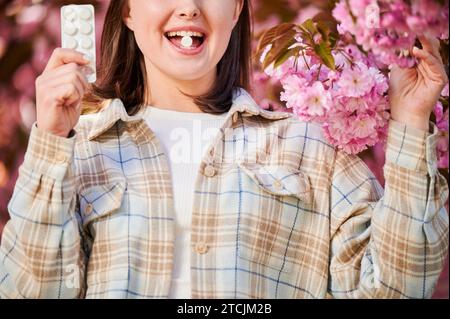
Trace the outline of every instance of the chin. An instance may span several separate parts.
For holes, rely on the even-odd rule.
[[[182,81],[194,81],[202,79],[198,77],[198,74],[188,74],[190,75],[183,74],[185,75],[180,75],[175,78]]]
[[[208,71],[203,68],[201,69],[195,68],[191,69],[186,70],[185,68],[181,74],[180,69],[176,70],[179,72],[167,72],[168,75],[174,79],[181,81],[192,81],[199,80],[203,77],[206,76],[207,72]]]

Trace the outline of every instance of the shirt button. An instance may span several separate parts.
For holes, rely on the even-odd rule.
[[[57,153],[56,158],[57,163],[62,164],[66,163],[68,160],[66,156],[62,153]]]
[[[206,165],[204,172],[205,176],[210,177],[214,177],[216,174],[216,170],[213,166],[209,165],[207,167]]]
[[[283,186],[280,180],[276,180],[273,184],[274,189],[279,191],[282,190],[283,190]]]
[[[86,207],[85,210],[85,214],[88,215],[92,214],[93,210],[93,205],[89,203]]]
[[[209,247],[206,243],[200,242],[195,245],[195,250],[197,253],[202,255],[207,253],[209,249]]]

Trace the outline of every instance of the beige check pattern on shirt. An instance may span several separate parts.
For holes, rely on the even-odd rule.
[[[448,184],[438,172],[435,147],[437,135],[416,130],[394,121],[390,122],[385,171],[386,185],[384,191],[367,167],[358,157],[348,155],[330,146],[323,137],[320,126],[301,122],[287,114],[261,110],[244,90],[235,99],[224,125],[203,158],[195,185],[192,223],[191,280],[192,298],[409,298],[426,298],[431,296],[447,254],[448,242],[448,215],[443,207],[448,195]],[[174,206],[168,161],[157,138],[142,118],[128,116],[121,100],[112,100],[101,113],[81,117],[73,137],[65,139],[48,134],[33,126],[26,155],[8,208],[11,218],[3,231],[0,253],[0,298],[168,298],[174,259]]]

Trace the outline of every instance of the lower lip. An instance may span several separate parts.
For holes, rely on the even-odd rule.
[[[168,39],[164,35],[164,38],[169,44],[171,46],[178,52],[184,55],[190,56],[194,56],[200,54],[203,50],[205,46],[206,40],[205,38],[203,42],[199,47],[198,47],[194,49],[190,49],[179,47],[173,43]]]

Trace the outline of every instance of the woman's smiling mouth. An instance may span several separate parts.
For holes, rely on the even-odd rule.
[[[186,48],[196,48],[200,46],[204,41],[204,36],[203,34],[198,32],[184,31],[179,31],[177,32],[168,32],[165,34],[168,39],[173,43],[178,46],[182,46]],[[183,39],[187,39],[185,38],[192,39],[190,45],[186,45],[183,43]]]
[[[204,48],[207,36],[205,32],[199,28],[195,27],[185,27],[181,28],[173,29],[164,33],[164,37],[170,42],[171,46],[176,49],[176,51],[185,55],[190,55],[190,56],[199,54]]]

